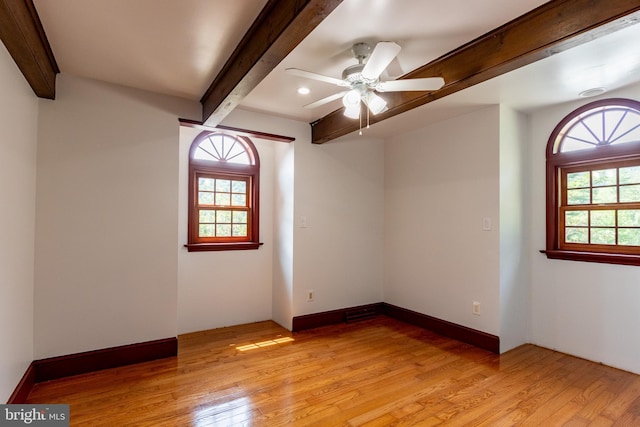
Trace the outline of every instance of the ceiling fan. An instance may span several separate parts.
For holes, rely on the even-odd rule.
[[[315,108],[341,98],[345,107],[344,115],[350,118],[360,118],[361,102],[365,104],[373,115],[387,111],[387,102],[375,92],[422,91],[432,91],[441,88],[445,83],[443,78],[437,77],[381,81],[380,75],[400,52],[401,47],[393,42],[378,42],[373,51],[368,43],[357,43],[353,45],[352,51],[358,63],[348,67],[343,71],[341,79],[323,75],[295,68],[288,68],[284,71],[290,74],[334,84],[345,89],[339,92],[304,106],[303,108]]]

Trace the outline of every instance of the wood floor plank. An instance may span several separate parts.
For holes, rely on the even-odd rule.
[[[598,416],[590,422],[589,421],[588,427],[609,427],[613,425],[613,421],[609,419],[604,417]]]
[[[640,376],[532,345],[524,345],[501,356],[383,316],[368,320],[292,333],[270,321],[181,335],[177,357],[36,384],[28,399],[29,403],[70,403],[72,426],[283,426],[397,426],[431,426],[442,425],[497,426],[501,425],[546,426],[575,425],[607,426],[640,425]]]
[[[639,395],[640,397],[640,376],[636,376],[631,378],[626,382],[626,386],[616,394],[616,399],[603,409],[602,415],[610,420],[614,421],[622,417],[622,415],[630,406]]]

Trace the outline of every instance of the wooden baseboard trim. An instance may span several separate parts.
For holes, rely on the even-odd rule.
[[[392,305],[393,304],[383,303],[383,313],[388,316],[404,322],[430,330],[444,336],[458,340],[487,350],[497,354],[500,354],[500,341],[498,336],[493,335],[453,323],[403,308]]]
[[[396,319],[437,333],[490,351],[499,354],[500,348],[500,337],[420,313],[386,303],[377,303],[367,305],[340,309],[294,317],[291,329],[295,332],[346,322],[348,318],[348,313],[373,311],[377,314],[383,314]]]
[[[37,360],[32,363],[35,372],[34,381],[36,383],[86,373],[144,362],[169,357],[177,356],[177,337],[169,338],[85,352]]]
[[[323,312],[299,316],[295,316],[292,320],[292,331],[296,332],[345,322],[348,312],[359,311],[372,311],[376,314],[381,314],[382,312],[383,303],[376,303],[372,304],[346,308]]]
[[[13,392],[9,398],[6,404],[24,404],[35,383],[35,379],[36,377],[34,364],[32,361],[27,368],[23,376]]]

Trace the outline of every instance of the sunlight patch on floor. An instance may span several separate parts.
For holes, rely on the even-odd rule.
[[[293,337],[281,337],[283,338],[278,338],[271,340],[262,341],[239,346],[236,346],[236,349],[240,351],[246,351],[280,344],[294,341]]]

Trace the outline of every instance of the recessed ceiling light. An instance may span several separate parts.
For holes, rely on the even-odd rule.
[[[593,88],[586,90],[583,91],[579,93],[579,96],[584,98],[593,97],[601,94],[605,92],[606,92],[606,88],[602,87],[596,87],[598,88]]]
[[[301,87],[297,89],[297,92],[302,95],[306,95],[310,93],[310,89],[306,87]]]

